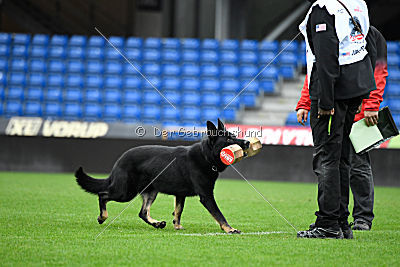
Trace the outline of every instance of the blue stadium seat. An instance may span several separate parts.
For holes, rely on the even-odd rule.
[[[34,102],[28,101],[30,102],[26,102],[24,106],[24,110],[23,112],[24,116],[35,116],[39,117],[42,116],[42,106],[40,102]]]
[[[219,93],[207,92],[203,92],[201,95],[201,102],[202,106],[219,106],[221,102],[221,98]]]
[[[241,80],[241,90],[248,92],[252,92],[258,95],[260,92],[260,82],[256,79],[253,80],[254,77],[250,77],[252,78],[246,78],[248,79]]]
[[[79,74],[69,74],[66,78],[66,85],[69,87],[73,87],[82,88],[84,83],[83,76]]]
[[[182,80],[182,85],[181,83],[182,90],[187,91],[199,91],[201,87],[200,86],[200,81],[198,79],[194,78],[186,78]]]
[[[87,61],[86,68],[86,73],[95,74],[103,74],[104,70],[104,67],[102,61],[94,60],[89,60],[91,61]]]
[[[223,78],[237,78],[239,75],[239,70],[237,66],[233,65],[223,65],[221,66],[220,67],[220,76]]]
[[[400,128],[400,114],[395,114],[394,113],[393,118],[398,128]]]
[[[0,57],[3,58],[7,58],[10,54],[10,47],[9,49],[8,45],[2,44],[0,46]]]
[[[201,43],[201,48],[205,50],[217,50],[219,48],[219,44],[218,40],[214,39],[204,39]]]
[[[236,120],[236,109],[234,108],[227,108],[222,110],[222,114],[220,114],[222,118],[226,121],[233,122]]]
[[[142,56],[143,61],[148,62],[157,62],[161,60],[161,54],[159,50],[153,49],[145,49],[143,52],[143,58]]]
[[[202,108],[201,113],[201,121],[208,121],[206,120],[215,121],[219,120],[217,119],[221,117],[221,113],[219,108],[215,107],[205,107],[207,108]]]
[[[123,58],[118,51],[113,48],[114,47],[110,47],[105,49],[105,53],[104,56],[106,60],[113,60],[118,61],[122,59],[123,59]]]
[[[86,46],[87,38],[86,36],[78,35],[74,35],[72,36],[71,36],[68,43],[70,47],[84,47]]]
[[[119,61],[108,61],[105,65],[105,73],[108,74],[122,74],[123,66]]]
[[[165,105],[167,106],[163,106],[161,111],[162,117],[161,117],[163,121],[167,120],[178,121],[180,120],[180,110],[171,106],[172,105]]]
[[[162,89],[161,88],[161,79],[156,76],[150,76],[149,75],[148,80],[144,80],[142,83],[142,88],[151,90],[155,90],[154,87],[158,90]]]
[[[56,102],[48,102],[50,103],[46,103],[44,109],[44,113],[46,117],[52,117],[57,118],[61,116],[62,112],[62,107],[60,103]]]
[[[396,54],[391,54],[393,55],[388,55],[387,59],[387,63],[389,68],[399,68],[400,66],[400,56]]]
[[[142,84],[142,79],[144,78],[138,77],[125,77],[123,80],[123,88],[126,89],[140,89]]]
[[[88,103],[84,105],[84,119],[87,120],[97,120],[102,117],[102,107],[98,104],[92,103]]]
[[[67,64],[67,71],[70,73],[80,73],[80,74],[84,72],[84,64],[79,60],[69,60]]]
[[[269,64],[275,64],[279,63],[277,61],[276,54],[272,52],[261,52],[258,57],[258,61],[259,65],[263,67]]]
[[[389,73],[388,80],[390,82],[400,82],[400,70],[393,69],[389,69]]]
[[[46,101],[62,102],[62,89],[57,87],[49,87],[46,92],[45,97]]]
[[[16,72],[26,72],[27,68],[28,65],[26,60],[21,58],[16,58],[11,61],[11,71]]]
[[[110,43],[112,43],[112,45],[119,49],[119,50],[124,47],[124,45],[125,39],[123,37],[117,36],[110,36],[109,39]]]
[[[32,46],[47,46],[49,44],[49,40],[50,40],[49,36],[45,34],[35,34],[32,39]]]
[[[258,58],[257,54],[255,52],[249,51],[241,51],[240,54],[239,60],[240,64],[257,64]]]
[[[216,92],[220,90],[220,81],[216,79],[203,79],[201,82],[201,90],[204,91],[209,91]]]
[[[168,50],[163,50],[161,56],[163,62],[168,63],[179,63],[180,61],[180,54],[177,50],[167,49]]]
[[[51,37],[50,44],[52,46],[58,46],[65,47],[67,44],[68,40],[68,36],[64,35],[54,35]]]
[[[181,88],[181,80],[177,78],[171,77],[166,77],[168,78],[164,78],[162,82],[162,89],[165,90],[180,90]]]
[[[243,51],[257,51],[258,47],[258,41],[256,40],[242,40],[240,44],[240,50]]]
[[[255,93],[251,92],[243,91],[243,92],[239,97],[240,103],[247,107],[255,107],[256,105],[256,101],[257,97]]]
[[[50,47],[48,55],[49,58],[58,59],[65,59],[66,55],[66,51],[64,47],[58,46],[54,46],[56,47]]]
[[[297,74],[296,67],[288,65],[284,65],[279,68],[279,75],[286,79],[293,79],[295,78]]]
[[[269,52],[276,53],[278,49],[279,45],[278,41],[263,41],[259,43],[259,51],[265,52]]]
[[[14,45],[12,51],[12,55],[15,59],[16,57],[20,57],[24,58],[27,57],[28,53],[28,51],[29,51],[27,47],[22,45]]]
[[[0,69],[0,86],[5,86],[7,83],[7,75],[4,71],[3,73]]]
[[[193,64],[187,63],[182,65],[182,71],[181,75],[184,77],[198,77],[200,74],[200,68],[197,64]]]
[[[125,103],[140,104],[141,102],[141,92],[138,90],[124,90],[123,93],[123,102]]]
[[[239,108],[240,104],[240,100],[239,95],[238,97],[236,93],[223,93],[221,97],[221,106],[225,107],[228,106],[228,107],[236,109]]]
[[[5,95],[5,88],[2,86],[0,86],[0,101],[1,99],[0,104],[3,99],[4,101]]]
[[[182,96],[182,100],[181,104],[185,106],[196,106],[200,105],[201,101],[201,98],[199,93],[193,91],[186,91]]]
[[[102,102],[102,94],[100,89],[94,88],[89,88],[84,92],[85,97],[84,97],[86,102],[89,102],[98,103]]]
[[[387,44],[387,50],[388,54],[398,54],[400,51],[400,46],[399,42],[393,41],[388,41]]]
[[[103,48],[105,45],[105,39],[101,36],[91,36],[88,41],[88,45],[92,50],[95,47],[99,48]]]
[[[142,51],[139,49],[127,49],[124,54],[127,59],[133,64],[139,64],[142,59]]]
[[[217,65],[209,64],[203,64],[205,65],[201,65],[201,76],[204,77],[210,77],[217,78],[219,75],[219,69]]]
[[[21,45],[28,46],[30,44],[31,36],[28,34],[22,34],[18,33],[13,35],[13,44],[16,45]]]
[[[394,83],[396,82],[390,82],[392,83],[388,83],[385,89],[385,96],[389,97],[393,96],[400,97],[400,82]]]
[[[252,65],[244,65],[240,67],[240,77],[243,78],[253,78],[258,74],[259,70],[256,66]]]
[[[63,75],[59,74],[49,74],[47,77],[47,83],[46,81],[47,86],[52,87],[63,87],[64,85],[64,79]]]
[[[114,76],[107,76],[109,77],[105,77],[104,84],[105,87],[108,88],[113,88],[120,89],[122,86],[122,79],[120,77]]]
[[[84,60],[86,55],[85,54],[85,49],[81,47],[69,47],[68,50],[67,55],[69,59],[75,59]]]
[[[82,116],[82,107],[80,104],[74,103],[68,103],[64,105],[63,116],[65,119],[69,120],[73,120],[80,119]]]
[[[290,112],[288,115],[287,119],[286,120],[286,126],[299,126],[299,123],[297,121],[297,116],[296,112]]]
[[[141,49],[143,45],[143,39],[138,37],[128,37],[126,41],[125,47],[128,49],[132,48]]]
[[[181,100],[182,98],[181,94],[178,91],[174,90],[170,90],[163,92],[163,94],[168,101],[174,105],[177,106],[181,104]]]
[[[152,120],[156,120],[156,121],[160,120],[161,114],[161,109],[159,106],[153,105],[145,105],[143,106],[142,107],[141,114],[141,118],[143,119]]]
[[[13,101],[7,101],[5,104],[5,109],[4,114],[8,116],[18,116],[22,115],[22,109],[23,107],[21,102],[19,101],[11,100]]]
[[[137,64],[136,62],[132,62],[131,61],[132,65],[126,62],[126,63],[123,64],[123,74],[127,76],[134,76],[141,77],[140,72],[141,74],[142,68],[142,66]]]
[[[161,44],[161,39],[159,38],[154,38],[153,37],[145,39],[144,46],[144,48],[149,49],[147,48],[156,49],[161,49],[162,43]]]
[[[50,63],[49,61],[47,69],[49,73],[65,73],[65,66],[64,61],[60,60],[50,60]]]
[[[282,65],[286,65],[297,66],[298,64],[297,54],[296,54],[292,52],[283,52],[279,57],[279,64]]]
[[[238,61],[238,53],[233,51],[222,51],[220,54],[220,63],[236,64]]]
[[[216,51],[212,50],[203,50],[200,54],[200,58],[201,62],[206,63],[218,63],[219,59],[219,55]]]
[[[46,76],[42,73],[38,72],[40,73],[30,73],[28,79],[28,83],[30,86],[41,87],[45,86],[46,84]]]
[[[222,80],[221,83],[221,90],[223,93],[234,92],[239,92],[240,88],[240,84],[237,80],[233,80],[231,79],[229,80]]]
[[[142,68],[142,71],[145,76],[159,76],[161,73],[161,69],[160,65],[153,63],[147,63],[149,64],[144,64]]]
[[[104,58],[104,50],[103,48],[95,47],[88,47],[86,53],[86,58],[88,59],[99,60],[103,60]]]
[[[298,49],[298,42],[296,40],[292,41],[285,40],[280,43],[280,50],[285,50],[283,51],[297,53]]]
[[[162,75],[165,76],[172,76],[176,77],[180,75],[181,73],[181,66],[176,64],[164,64],[162,67]]]
[[[12,74],[11,72],[8,81],[8,83],[12,85],[24,86],[26,82],[26,77],[24,73],[15,73],[13,72]]]
[[[104,90],[103,101],[106,103],[110,103],[117,104],[121,103],[122,96],[120,91],[116,89],[106,89]]]
[[[200,58],[200,54],[199,51],[195,50],[185,50],[183,51],[182,52],[182,62],[194,63],[198,63]]]
[[[43,59],[47,58],[48,54],[48,49],[46,47],[38,46],[33,46],[31,49],[30,53],[30,57],[32,58],[36,58]]]
[[[220,42],[220,50],[228,50],[235,51],[239,49],[239,42],[240,41],[231,39],[227,39]]]
[[[145,104],[152,104],[157,105],[161,104],[162,103],[160,102],[164,100],[160,94],[157,91],[153,90],[147,90],[143,92],[142,97],[142,102]]]
[[[141,107],[139,105],[135,105],[129,104],[131,105],[127,105],[123,106],[122,111],[122,118],[124,122],[136,122],[140,120],[141,111]]]
[[[4,44],[9,45],[11,42],[11,34],[7,33],[0,33],[0,44]]]
[[[181,45],[180,40],[177,38],[166,38],[162,40],[162,45],[164,49],[168,49],[179,50]]]
[[[267,93],[274,93],[275,91],[276,86],[276,82],[274,80],[270,79],[271,80],[264,80],[260,81],[260,88],[262,92]]]
[[[392,112],[396,113],[400,113],[400,99],[393,98],[395,99],[388,99],[387,101],[388,105]]]
[[[189,38],[184,38],[186,39],[182,39],[181,43],[182,49],[193,50],[198,50],[200,47],[200,43],[199,39]]]
[[[7,99],[12,100],[14,100],[23,101],[24,97],[24,88],[20,86],[16,85],[16,86],[9,87],[7,93]]]
[[[264,80],[265,79],[270,79],[275,81],[279,79],[279,71],[276,67],[270,66],[264,69],[261,69],[262,71],[259,77]]]
[[[42,73],[46,72],[46,61],[42,59],[32,59],[29,64],[29,70],[32,74],[32,72],[37,73]]]
[[[64,91],[64,95],[63,100],[67,102],[78,102],[78,103],[82,102],[82,98],[83,98],[82,92],[80,88],[68,88]]]
[[[191,122],[196,121],[200,121],[201,113],[200,109],[198,107],[194,107],[193,106],[189,107],[185,107],[182,109],[181,116],[181,120],[184,121],[189,121]]]
[[[40,87],[30,87],[26,90],[25,99],[28,100],[33,101],[37,101],[39,102],[43,100],[43,89]]]

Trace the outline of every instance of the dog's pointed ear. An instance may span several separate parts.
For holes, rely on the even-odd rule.
[[[218,130],[222,131],[226,131],[225,126],[222,121],[218,118]]]
[[[211,121],[207,121],[207,135],[210,139],[214,139],[217,135],[217,131],[218,131],[216,127]]]

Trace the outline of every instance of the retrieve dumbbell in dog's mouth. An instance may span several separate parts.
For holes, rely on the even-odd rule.
[[[257,154],[261,151],[262,146],[261,141],[257,138],[251,138],[247,140],[250,142],[249,147],[248,149],[244,150],[238,145],[236,144],[228,146],[222,149],[220,153],[220,157],[222,162],[227,165],[231,165],[236,163],[247,157],[251,157]]]

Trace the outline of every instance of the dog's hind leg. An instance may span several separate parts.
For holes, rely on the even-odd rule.
[[[99,197],[99,202],[100,214],[97,219],[99,224],[102,224],[108,217],[108,213],[106,209],[106,204],[108,201],[108,193],[106,192],[100,192],[98,193]]]
[[[173,213],[174,217],[173,223],[176,230],[180,230],[184,229],[180,223],[181,216],[184,206],[185,201],[185,197],[179,196],[175,196],[175,208]]]
[[[151,192],[146,192],[142,193],[143,203],[141,210],[139,213],[139,217],[149,224],[156,228],[163,228],[167,225],[165,221],[158,221],[150,217],[150,208],[156,198],[156,197],[158,193],[157,191],[149,191]]]

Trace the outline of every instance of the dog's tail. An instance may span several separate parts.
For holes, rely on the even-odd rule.
[[[99,192],[104,191],[106,190],[109,183],[108,179],[96,179],[89,176],[83,171],[82,167],[80,167],[75,173],[76,180],[80,187],[86,191],[86,192],[94,194],[98,194]]]

